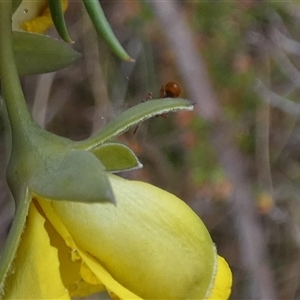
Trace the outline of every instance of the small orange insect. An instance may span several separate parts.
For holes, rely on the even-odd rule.
[[[175,82],[168,82],[164,87],[162,84],[160,91],[160,97],[163,98],[178,98],[182,91],[182,88]],[[168,115],[164,114],[159,115],[163,117],[163,118],[167,118],[167,116]]]
[[[164,87],[162,84],[160,91],[160,97],[163,98],[178,98],[182,91],[182,88],[175,82],[168,82]]]
[[[178,98],[182,91],[182,88],[175,82],[169,81],[166,85],[162,85],[160,91],[160,98]],[[148,93],[146,99],[141,102],[144,102],[152,99],[152,92]],[[164,118],[167,118],[167,115],[163,113],[164,114],[158,115]],[[138,128],[138,124],[134,130],[133,134],[135,134]]]

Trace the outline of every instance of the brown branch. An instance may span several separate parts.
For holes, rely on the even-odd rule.
[[[170,45],[176,54],[178,67],[190,95],[191,101],[196,103],[195,108],[200,118],[206,119],[211,125],[211,131],[210,133],[211,141],[215,148],[220,162],[224,169],[233,186],[233,192],[231,196],[231,204],[236,223],[236,231],[241,247],[241,260],[244,268],[251,278],[253,289],[251,297],[258,299],[276,299],[274,286],[265,239],[255,208],[255,201],[253,196],[249,172],[249,168],[245,159],[236,146],[232,138],[232,130],[228,121],[223,119],[223,115],[221,109],[211,85],[205,65],[201,56],[194,43],[192,33],[182,15],[177,8],[175,1],[146,1],[152,7],[162,26]]]

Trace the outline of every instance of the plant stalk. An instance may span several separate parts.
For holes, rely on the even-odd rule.
[[[11,151],[10,146],[14,147],[14,141],[22,139],[26,139],[24,128],[32,127],[30,128],[37,128],[28,110],[21,86],[18,74],[13,51],[12,38],[12,26],[11,22],[12,16],[12,0],[0,0],[0,76],[2,93],[5,104],[1,113],[6,126],[5,130],[7,134],[12,134],[12,145],[9,145],[8,150]],[[27,187],[20,184],[18,192],[15,196],[16,210],[12,225],[9,234],[2,252],[0,256],[0,296],[1,300],[4,293],[5,281],[10,269],[17,250],[24,227],[31,199],[31,195]]]
[[[7,111],[9,120],[11,127],[13,140],[16,138],[20,138],[25,134],[23,129],[31,125],[35,124],[28,110],[27,106],[21,85],[14,56],[12,40],[12,4],[11,0],[0,0],[0,76],[2,89],[2,93]]]

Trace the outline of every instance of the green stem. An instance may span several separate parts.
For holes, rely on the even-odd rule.
[[[13,51],[12,38],[12,26],[11,22],[12,10],[12,5],[11,0],[7,1],[0,0],[0,74],[3,96],[5,101],[12,132],[13,140],[15,135],[20,139],[24,133],[23,129],[31,125],[35,124],[28,110],[18,74]]]
[[[5,280],[9,272],[10,268],[15,256],[25,224],[26,219],[31,201],[31,195],[27,189],[23,188],[24,189],[20,189],[20,193],[18,197],[22,198],[23,201],[18,201],[19,205],[16,208],[16,210],[12,225],[10,230],[9,235],[6,241],[0,257],[0,299],[4,294],[5,284]]]
[[[11,26],[12,8],[12,4],[11,0],[0,0],[0,75],[2,92],[4,97],[5,107],[1,108],[7,110],[7,116],[5,111],[1,113],[4,120],[8,117],[8,125],[12,128],[5,128],[7,133],[11,129],[13,145],[15,140],[26,139],[24,135],[24,128],[30,126],[36,128],[29,112],[25,100],[19,79],[14,57],[12,43],[12,31]],[[20,183],[17,193],[14,194],[16,205],[16,210],[12,225],[5,245],[0,257],[0,298],[3,293],[5,279],[16,253],[24,227],[30,203],[31,196],[27,188]]]

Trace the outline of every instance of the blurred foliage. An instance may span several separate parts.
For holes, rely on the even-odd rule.
[[[181,10],[189,22],[196,43],[206,62],[210,77],[225,115],[231,122],[233,134],[237,145],[246,157],[256,195],[257,206],[268,242],[279,299],[296,299],[299,295],[300,257],[299,252],[300,242],[300,157],[299,153],[300,137],[300,125],[299,114],[286,113],[281,105],[274,106],[271,101],[274,93],[299,105],[300,70],[299,21],[300,6],[297,2],[262,1],[180,1]],[[118,38],[135,63],[122,62],[111,54],[105,45],[96,36],[79,3],[73,2],[67,13],[70,35],[75,39],[75,50],[83,53],[84,59],[65,70],[57,72],[54,76],[28,76],[22,80],[36,119],[51,131],[78,140],[87,137],[121,111],[146,99],[148,93],[152,92],[154,98],[159,96],[160,86],[169,81],[182,82],[177,69],[175,56],[152,12],[146,4],[138,1],[123,1],[101,1],[104,11]],[[165,118],[156,117],[139,125],[136,135],[131,131],[119,137],[132,148],[145,168],[124,174],[128,177],[151,182],[176,194],[187,201],[201,216],[211,231],[220,253],[228,259],[234,271],[235,279],[232,299],[245,299],[249,292],[248,278],[240,267],[239,243],[234,236],[234,217],[229,208],[228,201],[232,188],[217,159],[213,146],[208,139],[209,126],[193,113],[174,113]],[[257,80],[261,81],[267,89],[267,94],[257,88]],[[183,86],[183,97],[188,97],[189,91]],[[40,118],[46,105],[47,109],[46,115]],[[296,71],[290,73],[290,62]],[[32,88],[37,83],[39,94]],[[54,29],[49,34],[56,35]]]

